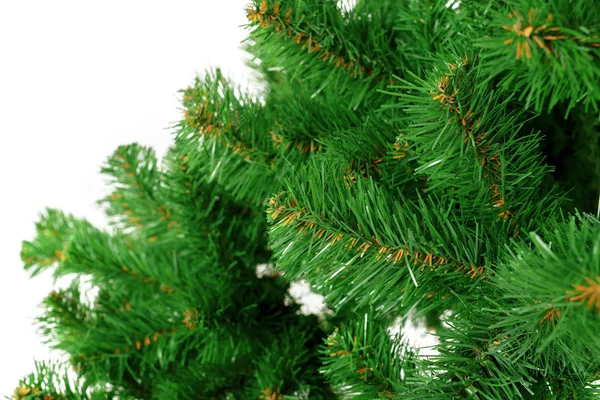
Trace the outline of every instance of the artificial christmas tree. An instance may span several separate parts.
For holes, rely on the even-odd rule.
[[[51,209],[38,225],[38,237],[23,247],[23,260],[34,272],[56,264],[56,274],[75,273],[90,277],[100,291],[93,305],[82,302],[76,281],[70,289],[50,295],[42,322],[53,344],[68,353],[82,380],[65,389],[51,382],[55,371],[47,365],[21,383],[15,398],[102,397],[135,398],[202,398],[511,399],[598,398],[600,371],[600,223],[596,214],[600,174],[600,11],[596,0],[550,1],[453,2],[361,0],[351,10],[325,0],[257,1],[247,9],[251,32],[246,46],[267,87],[257,98],[238,91],[216,70],[182,92],[185,116],[176,128],[176,143],[159,169],[150,150],[134,145],[120,147],[103,169],[112,177],[116,192],[103,201],[118,230],[112,235]],[[391,337],[386,329],[395,323],[425,317],[439,341],[436,356],[423,357],[401,337]],[[296,305],[285,300],[289,279],[306,278],[334,313],[320,318],[298,315]],[[272,263],[279,272],[257,278],[256,265]]]

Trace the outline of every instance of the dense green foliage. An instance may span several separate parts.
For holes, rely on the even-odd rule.
[[[71,287],[48,296],[40,323],[51,344],[67,353],[79,377],[61,389],[59,367],[45,365],[21,383],[15,398],[86,398],[355,399],[591,399],[600,397],[600,227],[597,215],[600,179],[600,10],[596,0],[513,0],[493,1],[359,0],[353,9],[342,9],[332,0],[255,0],[248,9],[250,37],[245,44],[265,85],[257,96],[235,88],[217,69],[181,92],[185,115],[175,128],[175,144],[160,167],[152,151],[134,144],[119,148],[102,169],[111,178],[115,193],[102,200],[115,228],[109,233],[55,210],[48,210],[38,224],[38,236],[22,248],[25,267],[33,272],[52,267],[56,275],[77,274]],[[391,337],[388,327],[424,317],[438,339],[435,356],[423,357],[401,336]],[[291,279],[306,278],[334,313],[319,317],[302,315],[286,293]],[[79,277],[90,280],[99,293],[91,304],[80,294]],[[258,277],[256,267],[272,263],[278,271]]]

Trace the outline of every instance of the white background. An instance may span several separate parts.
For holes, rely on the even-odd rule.
[[[192,83],[195,74],[218,65],[238,82],[243,83],[249,79],[239,44],[246,34],[244,30],[246,0],[218,0],[124,1],[0,0],[0,339],[0,397],[11,394],[22,376],[34,370],[33,360],[56,358],[42,342],[31,322],[41,311],[36,307],[52,288],[52,279],[47,274],[30,280],[20,261],[21,240],[33,238],[35,221],[46,206],[61,209],[87,219],[100,226],[105,226],[105,218],[94,202],[108,191],[98,169],[117,146],[135,141],[155,148],[160,156],[164,154],[171,140],[170,126],[181,118],[177,91]]]
[[[217,66],[243,86],[256,87],[243,60],[247,57],[238,45],[246,36],[244,29],[246,0],[220,0],[122,1],[9,0],[0,2],[0,351],[0,397],[11,394],[21,377],[33,371],[34,361],[57,358],[41,340],[32,324],[35,316],[40,315],[39,303],[52,290],[53,282],[48,273],[30,280],[20,261],[21,241],[33,239],[35,222],[45,207],[58,208],[88,220],[100,227],[106,226],[104,215],[94,203],[108,191],[99,172],[101,164],[119,145],[135,142],[155,147],[159,156],[164,154],[171,141],[171,125],[181,119],[178,90],[190,84],[196,74]],[[319,297],[310,294],[306,286],[296,285],[292,293],[312,304],[306,311],[319,311]],[[412,337],[419,343],[418,334],[413,332]]]

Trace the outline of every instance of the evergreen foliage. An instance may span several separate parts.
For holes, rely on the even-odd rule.
[[[182,93],[185,115],[175,127],[175,143],[160,166],[152,150],[134,144],[120,147],[103,166],[115,192],[101,201],[113,222],[113,232],[100,231],[85,221],[55,210],[47,210],[37,225],[37,237],[23,246],[24,267],[34,273],[52,267],[56,275],[76,274],[71,286],[45,299],[46,313],[38,320],[51,345],[68,353],[78,378],[69,382],[59,366],[39,363],[37,372],[23,380],[13,396],[18,399],[98,398],[165,399],[207,398],[232,399],[592,399],[600,397],[600,227],[597,215],[600,181],[600,7],[595,0],[513,0],[491,1],[359,0],[353,9],[342,9],[333,0],[256,0],[247,8],[249,37],[245,44],[266,87],[256,96],[234,87],[218,70],[198,78]],[[410,318],[425,319],[439,341],[434,356],[422,357],[403,335],[393,336],[387,331],[395,323],[405,324]],[[323,296],[333,315],[305,316],[287,294],[290,281],[305,278]],[[84,301],[78,279],[89,279],[99,293],[92,303]],[[256,267],[272,263],[277,270],[259,278]]]

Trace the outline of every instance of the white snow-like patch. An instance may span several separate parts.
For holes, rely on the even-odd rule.
[[[351,11],[356,5],[357,0],[338,0],[337,5],[339,9],[346,13]]]

